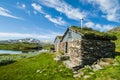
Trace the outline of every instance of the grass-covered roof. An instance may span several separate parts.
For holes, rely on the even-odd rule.
[[[57,36],[58,39],[62,39],[62,36]]]
[[[97,39],[102,40],[116,40],[118,38],[116,36],[109,33],[104,32],[100,32],[92,29],[91,28],[83,27],[82,29],[79,27],[75,26],[71,26],[70,29],[74,30],[76,32],[83,34],[83,38],[91,39],[95,39],[99,40]]]

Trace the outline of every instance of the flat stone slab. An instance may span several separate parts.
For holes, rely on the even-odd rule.
[[[93,67],[93,71],[95,71],[103,69],[100,65],[96,64],[91,67]]]
[[[54,60],[56,61],[60,61],[60,57],[55,57]]]
[[[74,69],[72,68],[77,66],[75,65],[71,62],[72,61],[67,60],[65,61],[63,61],[63,62],[67,68]]]

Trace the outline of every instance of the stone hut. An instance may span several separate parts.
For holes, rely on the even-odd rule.
[[[54,41],[55,47],[55,51],[57,52],[61,51],[59,50],[60,48],[60,42],[62,38],[62,36],[57,36]]]
[[[57,52],[59,48],[59,51],[63,52],[65,55],[68,54],[70,58],[70,60],[73,64],[77,66],[84,65],[92,64],[92,63],[101,58],[108,57],[113,57],[115,53],[115,44],[110,40],[116,40],[116,37],[112,35],[106,33],[93,30],[89,28],[82,28],[82,29],[78,27],[75,26],[69,27],[64,34],[61,40],[57,45],[56,50]],[[58,40],[56,39],[55,39],[56,41]]]

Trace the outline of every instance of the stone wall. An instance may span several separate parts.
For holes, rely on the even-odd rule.
[[[61,42],[59,46],[59,52],[61,52],[65,54],[66,52],[66,42]]]
[[[97,60],[104,57],[113,57],[113,54],[115,54],[115,44],[109,41],[95,40],[86,40],[85,39],[81,40],[73,41],[69,42],[69,47],[70,59],[72,62],[74,64],[78,66],[79,65],[84,65],[91,64]]]

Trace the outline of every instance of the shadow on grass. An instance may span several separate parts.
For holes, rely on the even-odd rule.
[[[9,60],[11,61],[7,60],[4,60],[0,62],[0,66],[3,66],[14,63],[15,62],[17,61],[13,60]]]
[[[120,56],[120,52],[116,52],[115,56]]]
[[[12,54],[10,54],[0,54],[0,56],[8,56]]]

